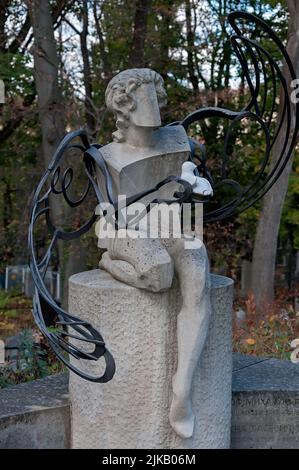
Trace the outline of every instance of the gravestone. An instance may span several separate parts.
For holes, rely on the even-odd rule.
[[[54,299],[60,300],[60,273],[49,268],[48,268],[44,278],[45,285],[49,292],[50,292]],[[31,273],[29,268],[27,267],[24,274],[24,283],[23,287],[24,295],[29,298],[32,298],[34,294],[34,284]]]
[[[6,350],[6,357],[7,361],[12,362],[14,362],[18,361],[19,357],[20,347],[21,343],[21,339],[20,334],[19,334],[6,338],[5,342]]]
[[[5,290],[7,291],[10,289],[14,288],[18,288],[22,289],[22,287],[24,284],[25,272],[26,266],[24,265],[17,265],[13,266],[7,266],[5,270]]]
[[[5,102],[5,86],[3,80],[0,79],[0,104],[6,103]]]
[[[292,364],[291,361],[257,357],[242,356],[238,359],[236,354],[233,377],[232,424],[232,435],[231,448],[298,448],[299,440],[299,364]]]
[[[4,364],[5,362],[5,345],[4,341],[0,339],[0,364]]]
[[[251,287],[251,278],[252,264],[249,260],[243,259],[241,265],[241,288],[240,295],[244,297],[246,297],[250,291]]]

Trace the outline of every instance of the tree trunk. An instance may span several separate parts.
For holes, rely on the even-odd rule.
[[[38,99],[38,107],[42,136],[42,150],[45,167],[48,166],[65,132],[63,114],[63,106],[61,93],[58,84],[58,57],[54,33],[53,24],[50,7],[50,2],[47,0],[28,0],[28,5],[34,37],[34,60],[35,82]],[[51,206],[51,212],[55,225],[63,225],[64,217],[65,216],[62,204],[61,197],[53,196],[50,202]],[[63,265],[64,251],[61,243],[58,243],[58,247],[60,268],[63,270]]]
[[[107,82],[110,80],[112,73],[109,62],[109,58],[106,50],[105,49],[105,43],[101,25],[100,22],[100,18],[101,14],[102,13],[98,14],[97,7],[97,2],[98,1],[94,0],[93,5],[93,13],[95,25],[99,40],[99,47],[102,64],[104,80]]]
[[[136,7],[134,21],[134,26],[133,39],[131,53],[129,59],[129,63],[131,67],[144,67],[145,63],[144,58],[144,48],[147,31],[147,27],[148,15],[150,8],[151,4],[151,0],[136,0]]]
[[[34,39],[34,60],[35,82],[38,99],[38,109],[42,135],[42,150],[45,167],[48,166],[59,144],[65,133],[63,114],[62,96],[58,84],[58,57],[54,33],[53,24],[50,7],[50,2],[47,0],[30,0],[28,3],[33,31]],[[62,216],[62,209],[57,197],[53,197],[52,206],[53,213],[56,223],[61,222]]]
[[[28,11],[24,20],[15,38],[10,42],[5,34],[5,24],[9,15],[8,8],[11,2],[8,0],[0,0],[0,10],[1,14],[0,19],[0,53],[20,54],[24,54],[27,49],[25,45],[21,47],[27,36],[31,28],[32,16]],[[32,104],[35,99],[36,93],[34,89],[31,94],[23,96],[23,103],[16,106],[14,106],[14,112],[12,118],[0,124],[0,142],[2,143],[10,137],[21,124],[26,116],[26,112],[30,110]],[[56,3],[51,3],[51,14],[55,30],[55,28],[63,16],[73,4],[75,0],[57,0]],[[27,0],[28,10],[32,10],[31,5],[33,5],[32,1]],[[27,46],[30,42],[30,36],[27,44]]]
[[[82,7],[82,16],[83,28],[80,34],[80,40],[81,50],[83,62],[83,76],[85,92],[85,113],[87,126],[87,130],[89,135],[94,138],[96,133],[96,122],[92,102],[92,84],[91,71],[88,48],[87,44],[88,28],[88,9],[87,0],[84,0]]]
[[[1,13],[0,18],[0,53],[6,52],[5,51],[6,42],[5,25],[8,13],[8,0],[0,0],[0,9]]]
[[[194,33],[192,29],[192,20],[191,7],[190,0],[185,0],[185,15],[186,19],[187,37],[187,59],[189,79],[190,79],[193,88],[194,94],[198,93],[198,87],[199,83],[198,78],[195,71],[194,58],[195,40]]]
[[[169,37],[171,20],[173,13],[173,0],[167,0],[163,9],[159,12],[163,20],[160,23],[160,36],[159,53],[159,57],[157,63],[158,64],[157,69],[165,82],[167,79],[167,74],[169,70]]]
[[[64,134],[63,108],[62,99],[58,83],[58,57],[54,35],[50,6],[49,0],[30,0],[29,5],[34,37],[34,59],[35,81],[38,98],[38,107],[41,126],[43,155],[46,167],[48,165]]]
[[[253,252],[252,273],[252,283],[251,285],[258,311],[260,311],[264,304],[271,303],[274,299],[274,284],[277,244],[280,221],[283,206],[288,186],[289,175],[292,169],[292,157],[285,168],[283,173],[275,184],[263,199],[262,209],[257,228]],[[295,0],[286,0],[290,14],[290,18],[287,49],[295,68],[296,76],[299,76],[299,3]],[[285,123],[272,150],[272,163],[275,163],[281,151],[284,140],[284,135]],[[290,78],[284,68],[284,74],[289,86],[290,84]],[[281,113],[283,104],[281,99],[279,113]]]
[[[4,177],[2,180],[3,181],[5,185],[5,189],[3,193],[3,226],[4,232],[5,234],[5,229],[10,223],[13,217],[12,197],[11,196],[14,191],[16,191],[11,188],[9,180]]]

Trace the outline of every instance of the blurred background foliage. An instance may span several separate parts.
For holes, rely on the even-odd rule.
[[[63,133],[85,126],[92,139],[103,144],[110,142],[115,120],[106,110],[104,96],[107,83],[117,72],[130,67],[151,67],[163,76],[168,96],[168,104],[162,115],[164,124],[181,119],[196,109],[205,106],[220,106],[238,110],[247,102],[248,94],[242,73],[233,53],[229,38],[230,30],[227,20],[228,13],[235,10],[247,11],[263,17],[285,43],[287,39],[289,16],[286,3],[266,0],[84,0],[42,0],[40,4],[46,5],[50,11],[51,25],[54,35],[57,61],[53,63],[60,95],[59,104],[53,100],[63,118]],[[42,142],[42,133],[34,71],[34,53],[47,54],[42,50],[36,51],[30,11],[36,1],[1,0],[0,5],[0,77],[5,83],[5,103],[0,105],[0,272],[4,273],[6,265],[23,264],[27,262],[27,228],[30,203],[34,189],[45,167]],[[243,260],[251,261],[256,227],[261,207],[257,205],[233,220],[209,225],[204,232],[214,271],[233,277],[236,283],[237,293],[241,293],[241,273]],[[277,258],[276,292],[281,288],[294,293],[291,304],[293,310],[298,270],[299,228],[298,208],[299,194],[299,157],[296,153],[281,220]],[[235,175],[241,184],[245,184],[258,166],[266,146],[256,124],[241,123],[233,134],[230,150],[232,163],[231,176]],[[75,243],[64,252],[64,260],[57,261],[67,278],[69,273],[96,267],[99,256],[93,232],[85,236],[79,245]],[[216,176],[223,145],[225,123],[211,118],[192,130],[194,137],[206,144],[209,166]],[[45,229],[41,226],[39,244],[46,247],[48,241]],[[78,213],[71,225],[78,223],[86,214],[85,210]],[[265,46],[275,56],[276,52],[269,41]],[[82,183],[83,173],[79,166],[78,186]],[[284,264],[280,263],[279,249],[284,255]],[[92,210],[94,201],[90,201],[86,210]],[[72,267],[66,267],[68,259],[72,259]],[[46,84],[49,77],[41,77]]]

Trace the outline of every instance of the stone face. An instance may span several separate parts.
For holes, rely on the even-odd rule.
[[[105,100],[108,109],[114,113],[117,117],[116,126],[118,131],[113,133],[113,138],[115,142],[132,142],[132,130],[128,130],[130,124],[132,128],[139,127],[146,129],[154,129],[161,126],[160,109],[166,105],[167,97],[164,85],[163,78],[158,73],[148,68],[134,68],[120,72],[110,80],[105,93]],[[134,144],[140,147],[140,135],[136,136],[134,132]]]
[[[171,429],[168,416],[172,392],[171,381],[177,365],[177,347],[176,330],[177,316],[181,306],[181,297],[176,280],[170,290],[162,293],[154,293],[134,288],[119,282],[100,269],[71,276],[69,283],[69,310],[99,328],[116,362],[116,372],[112,381],[105,384],[98,384],[85,381],[74,374],[70,374],[70,393],[72,412],[72,448],[169,448],[224,448],[229,446],[230,438],[231,396],[231,316],[233,284],[230,279],[212,275],[212,315],[207,339],[201,359],[196,367],[192,391],[192,402],[196,418],[193,438],[182,439]],[[88,360],[86,371],[95,375],[101,373],[103,365]]]

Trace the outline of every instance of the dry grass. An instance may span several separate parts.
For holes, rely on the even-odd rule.
[[[251,295],[246,299],[242,301],[236,301],[235,310],[241,308],[246,314],[246,319],[242,322],[234,320],[233,337],[233,347],[234,351],[246,354],[260,356],[269,356],[284,359],[290,359],[290,353],[292,352],[291,343],[293,340],[299,338],[299,312],[294,309],[294,300],[297,295],[298,298],[298,292],[282,290],[278,293],[275,303],[265,306],[262,313],[257,314],[253,296]]]
[[[0,296],[0,338],[5,339],[10,336],[14,335],[25,329],[34,328],[35,324],[31,312],[32,301],[26,298],[22,295],[16,292],[12,292],[8,294],[1,291]]]

